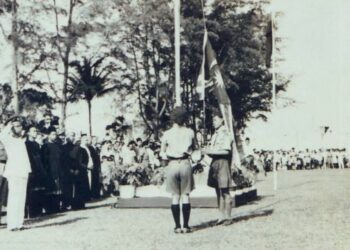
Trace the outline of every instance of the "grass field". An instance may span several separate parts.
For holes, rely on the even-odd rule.
[[[217,216],[217,209],[193,209],[190,221],[195,230],[189,234],[174,234],[172,217],[169,209],[113,209],[109,206],[114,200],[107,200],[94,204],[90,204],[90,208],[82,211],[69,212],[27,221],[28,230],[17,232],[8,232],[3,225],[0,229],[0,249],[153,249],[213,249],[217,250],[222,249],[350,249],[350,239],[348,235],[350,231],[350,169],[338,170],[286,171],[278,173],[278,191],[274,194],[272,187],[272,176],[261,177],[257,183],[259,198],[253,203],[233,209],[233,215],[234,219],[230,225],[213,226]]]

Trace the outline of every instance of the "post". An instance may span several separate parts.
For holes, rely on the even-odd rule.
[[[180,65],[180,5],[180,0],[174,0],[174,10],[175,30],[175,35],[174,33],[175,41],[175,106],[181,106],[181,86]]]
[[[276,81],[275,62],[275,39],[274,34],[275,36],[274,25],[274,13],[272,10],[271,17],[271,22],[272,42],[272,50],[271,61],[272,81],[272,114],[275,114],[276,108]],[[276,162],[276,158],[277,154],[276,145],[274,145],[273,152],[273,187],[274,191],[277,191],[277,175]],[[276,125],[274,120],[273,123],[273,127],[277,126]]]

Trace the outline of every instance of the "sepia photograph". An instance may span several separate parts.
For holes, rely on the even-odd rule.
[[[0,0],[0,249],[22,250],[43,249],[52,250],[133,249],[138,250],[237,249],[276,250],[287,249],[350,250],[350,211],[350,180],[350,86],[345,85],[349,74],[350,17],[345,12],[350,9],[350,2],[345,0],[28,0]]]

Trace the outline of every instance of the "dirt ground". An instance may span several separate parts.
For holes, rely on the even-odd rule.
[[[262,176],[257,184],[259,199],[251,204],[233,209],[233,224],[216,226],[212,225],[217,217],[217,209],[193,209],[190,222],[195,231],[189,234],[174,234],[172,217],[169,209],[112,209],[109,205],[113,200],[108,200],[98,203],[90,204],[90,208],[83,211],[69,212],[27,221],[28,230],[17,232],[8,232],[4,226],[0,226],[0,249],[160,249],[216,249],[350,249],[350,198],[350,169],[341,170],[337,169],[332,170],[316,170],[284,171],[278,173],[278,191],[274,194],[272,187],[272,174],[266,177]]]

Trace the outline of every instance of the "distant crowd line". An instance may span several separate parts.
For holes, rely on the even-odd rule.
[[[350,156],[348,152],[345,148],[340,149],[336,148],[330,149],[314,149],[296,150],[294,147],[289,150],[277,150],[276,152],[269,150],[259,150],[253,149],[248,155],[253,156],[256,167],[262,167],[266,171],[273,171],[273,165],[275,162],[276,170],[282,170],[325,169],[337,169],[350,168]]]

